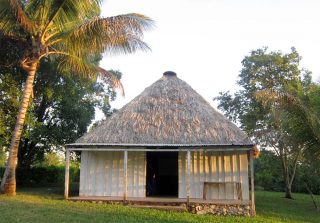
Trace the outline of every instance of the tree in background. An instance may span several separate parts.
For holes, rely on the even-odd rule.
[[[275,191],[282,191],[283,189],[283,177],[281,173],[282,172],[281,163],[279,158],[273,151],[269,150],[262,149],[259,155],[259,159],[256,159],[254,163],[254,170],[255,177],[254,175],[255,183],[255,188],[263,188],[264,190]]]
[[[72,142],[83,134],[94,118],[94,111],[96,108],[100,109],[104,112],[105,116],[109,116],[113,111],[108,103],[116,98],[116,92],[107,84],[101,81],[63,73],[57,69],[57,63],[48,59],[42,61],[35,81],[34,92],[34,97],[27,115],[22,138],[19,145],[18,162],[19,167],[30,168],[35,161],[41,162],[45,153],[49,153],[53,150],[61,150],[64,144]],[[11,61],[17,60],[21,50],[18,46],[13,44],[2,38],[0,41],[0,45],[3,46],[0,50],[0,121],[0,147],[5,149],[9,147],[21,96],[25,77],[22,70],[18,69],[13,70],[9,65]],[[122,75],[120,71],[108,71],[113,74],[120,80]],[[101,59],[97,56],[97,62]]]
[[[16,45],[14,41],[0,36],[0,100],[0,147],[8,147],[8,144],[10,144],[10,139],[12,135],[14,125],[15,125],[17,111],[14,115],[12,112],[17,110],[19,104],[22,92],[18,87],[23,85],[14,77],[21,77],[22,70],[18,67],[16,69],[12,69],[13,61],[18,61],[22,53],[22,49],[18,48],[21,46]],[[30,119],[26,118],[26,122]]]
[[[310,116],[311,112],[307,113],[296,106],[284,107],[285,103],[281,103],[285,97],[280,98],[279,95],[293,95],[297,98],[305,98],[307,94],[306,89],[310,89],[313,84],[311,80],[310,72],[299,68],[301,58],[297,52],[293,47],[291,52],[287,54],[283,54],[280,52],[267,52],[267,48],[252,51],[250,55],[245,57],[242,63],[243,67],[240,73],[237,84],[242,88],[232,95],[228,92],[221,93],[214,99],[219,101],[218,108],[222,110],[228,118],[240,124],[241,128],[256,140],[261,145],[266,148],[271,148],[280,160],[282,169],[285,193],[285,198],[292,198],[291,190],[298,163],[302,160],[305,152],[311,148],[307,138],[314,128],[306,123]],[[297,103],[291,103],[292,106]]]
[[[43,162],[41,164],[44,166],[50,167],[51,166],[61,166],[63,163],[60,156],[56,153],[46,153]]]
[[[107,117],[113,112],[109,102],[115,100],[116,94],[109,85],[89,79],[78,77],[65,76],[58,75],[54,72],[50,73],[50,68],[56,67],[51,65],[46,70],[46,76],[34,84],[35,94],[34,101],[31,112],[34,114],[34,123],[32,127],[25,125],[24,134],[23,138],[21,139],[18,156],[18,165],[21,167],[30,168],[33,163],[37,160],[42,160],[45,153],[49,153],[53,151],[62,151],[65,144],[73,142],[87,131],[87,127],[91,124],[95,117],[95,109],[101,109]],[[118,75],[119,80],[121,77],[121,72],[109,71]]]
[[[110,86],[101,81],[68,74],[63,74],[57,70],[57,66],[54,62],[47,59],[42,62],[35,81],[34,92],[34,97],[27,115],[22,138],[19,145],[18,162],[18,166],[24,168],[29,168],[33,165],[42,161],[45,153],[61,151],[63,145],[74,141],[87,131],[87,127],[93,122],[96,107],[104,112],[105,116],[109,116],[113,111],[109,103],[116,98],[116,93]],[[10,145],[10,140],[19,106],[24,78],[22,71],[11,74],[9,68],[0,65],[0,113],[4,115],[0,115],[0,148],[8,148]],[[18,46],[8,44],[2,39],[0,39],[0,45],[5,46],[0,51],[0,61],[14,61],[14,55],[5,52],[19,52]],[[111,70],[108,72],[112,73],[120,80],[122,75],[121,72]],[[97,62],[101,59],[97,57]]]
[[[105,81],[115,86],[121,85],[113,75],[99,67],[94,63],[96,55],[108,51],[112,52],[129,53],[133,52],[139,49],[148,49],[145,43],[141,41],[143,31],[151,25],[152,21],[148,18],[142,15],[134,14],[123,15],[109,18],[103,18],[99,17],[100,9],[100,0],[80,1],[69,0],[57,1],[35,0],[26,1],[12,0],[0,0],[0,36],[10,40],[23,48],[23,53],[17,65],[26,73],[27,79],[25,83],[17,119],[9,150],[9,156],[3,178],[1,182],[1,192],[8,194],[15,195],[16,189],[16,183],[15,174],[19,144],[28,106],[30,102],[30,97],[33,93],[33,87],[36,73],[44,58],[50,58],[58,63],[61,71],[84,75],[88,77],[92,77],[99,73]]]
[[[266,106],[270,106],[278,113],[285,113],[287,117],[285,120],[287,121],[285,128],[287,129],[290,134],[290,142],[285,143],[296,147],[300,147],[300,162],[296,161],[295,165],[300,167],[297,182],[295,186],[296,190],[310,193],[317,210],[319,209],[312,195],[312,192],[319,193],[320,182],[318,179],[318,174],[320,170],[319,161],[320,163],[320,121],[319,117],[320,113],[320,84],[312,82],[312,81],[310,76],[305,76],[301,87],[296,89],[291,87],[284,91],[276,88],[265,89],[260,91],[256,94],[258,100],[262,102]]]
[[[1,147],[0,148],[0,167],[4,167],[5,166],[6,156],[4,149]]]

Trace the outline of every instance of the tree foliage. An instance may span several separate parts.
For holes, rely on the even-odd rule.
[[[8,194],[16,195],[16,182],[15,173],[20,141],[22,132],[26,118],[27,112],[34,89],[33,90],[34,83],[39,66],[41,66],[44,58],[49,58],[57,63],[59,71],[63,73],[71,73],[93,78],[100,73],[101,79],[115,87],[122,87],[121,82],[111,73],[103,69],[96,64],[96,56],[107,51],[117,53],[131,53],[137,50],[144,50],[149,48],[141,39],[145,30],[151,27],[152,23],[151,19],[143,15],[137,14],[131,14],[116,16],[108,18],[99,17],[101,0],[80,1],[68,0],[57,1],[39,0],[22,1],[16,0],[0,0],[0,38],[4,38],[18,46],[22,53],[19,56],[19,60],[10,61],[15,67],[19,67],[26,72],[27,76],[25,83],[18,114],[11,141],[8,160],[1,185],[1,192]]]
[[[317,144],[318,146],[318,134],[316,126],[320,126],[313,110],[306,105],[310,105],[310,90],[320,88],[311,79],[311,72],[300,68],[300,63],[301,57],[293,47],[290,53],[284,54],[281,52],[268,52],[266,47],[251,52],[250,56],[246,56],[242,62],[243,67],[240,73],[237,83],[241,88],[232,95],[228,92],[221,93],[214,99],[219,101],[219,108],[232,120],[240,124],[241,128],[256,140],[261,145],[266,148],[272,148],[273,150],[280,159],[282,170],[285,191],[287,198],[292,198],[291,191],[292,185],[295,175],[297,166],[302,159],[304,154]],[[312,102],[316,104],[319,102]]]
[[[263,188],[264,190],[275,191],[282,191],[283,189],[283,178],[281,173],[282,171],[280,159],[273,151],[263,149],[260,153],[259,159],[256,159],[254,163],[255,176],[255,184],[256,188]]]
[[[87,127],[91,124],[95,116],[95,109],[101,109],[108,117],[112,112],[110,102],[116,98],[116,93],[110,86],[101,81],[68,74],[62,74],[58,69],[54,61],[44,60],[38,72],[39,74],[35,80],[33,101],[28,112],[23,135],[20,144],[18,159],[18,166],[29,167],[37,161],[41,161],[44,157],[44,153],[49,153],[53,150],[61,150],[63,145],[73,142],[87,131]],[[0,85],[2,90],[0,97],[0,113],[5,114],[0,116],[0,137],[2,141],[1,145],[4,149],[9,147],[21,96],[24,77],[23,73],[10,74],[0,67]],[[113,73],[120,79],[122,74],[118,71],[108,71]],[[0,58],[7,56],[0,54]]]

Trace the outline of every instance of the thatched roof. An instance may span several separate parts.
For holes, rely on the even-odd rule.
[[[244,132],[218,112],[204,99],[184,81],[180,79],[172,72],[166,72],[163,77],[147,88],[138,96],[94,129],[77,140],[76,144],[85,144],[89,143],[106,144],[146,144],[150,145],[155,144],[212,144],[235,145],[252,144]]]

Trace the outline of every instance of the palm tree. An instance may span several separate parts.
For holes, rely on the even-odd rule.
[[[137,14],[128,14],[105,18],[99,17],[101,0],[85,0],[81,1],[69,0],[30,0],[26,1],[12,0],[0,0],[0,38],[6,38],[16,42],[24,51],[18,65],[25,71],[27,75],[16,123],[9,150],[9,155],[4,175],[1,184],[1,192],[15,196],[16,188],[15,169],[16,171],[18,149],[25,118],[33,90],[33,85],[36,73],[42,59],[48,57],[51,59],[59,61],[59,69],[85,75],[92,77],[99,73],[105,81],[109,82],[113,87],[121,87],[121,83],[111,74],[99,67],[93,62],[96,55],[106,52],[121,53],[131,53],[137,50],[145,50],[150,48],[141,40],[144,31],[151,27],[153,23],[151,19],[143,15]]]
[[[258,91],[255,95],[257,100],[261,102],[263,106],[267,107],[272,108],[271,111],[276,120],[282,117],[278,114],[286,112],[285,117],[290,122],[295,122],[299,121],[301,125],[294,125],[290,126],[291,134],[295,134],[294,136],[296,140],[300,140],[307,147],[311,147],[316,145],[318,148],[320,145],[320,120],[313,106],[315,105],[310,105],[310,98],[314,96],[308,91],[301,88],[296,91],[300,90],[300,92],[290,92],[290,89],[279,90],[270,88],[271,89],[265,89]],[[313,91],[319,91],[319,86],[315,84],[311,84],[308,88],[313,88]]]
[[[292,185],[295,177],[298,164],[306,153],[312,154],[313,157],[320,153],[316,151],[320,145],[320,121],[314,109],[309,103],[311,94],[309,93],[301,87],[296,89],[288,87],[290,83],[286,83],[285,87],[281,90],[273,88],[269,88],[258,91],[255,95],[257,99],[264,106],[271,109],[272,115],[274,118],[274,124],[282,134],[278,137],[274,137],[274,142],[273,146],[277,154],[281,159],[281,164],[284,177],[285,193],[285,197],[292,199]],[[312,84],[315,88],[319,89],[319,86]],[[291,151],[289,156],[287,151]],[[297,85],[300,83],[294,83]]]

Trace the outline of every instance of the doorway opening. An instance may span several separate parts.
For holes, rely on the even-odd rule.
[[[147,152],[147,161],[146,192],[146,196],[152,196],[173,197],[178,197],[178,152]]]

